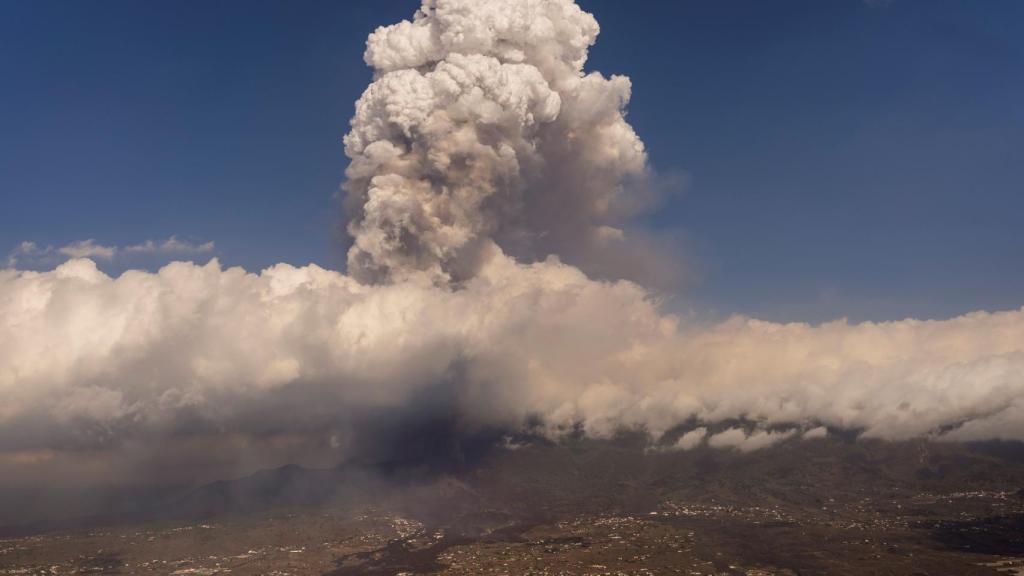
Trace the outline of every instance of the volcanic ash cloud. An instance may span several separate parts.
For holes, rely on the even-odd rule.
[[[623,183],[642,180],[647,172],[644,147],[622,114],[632,89],[628,78],[583,72],[588,50],[598,35],[596,20],[569,0],[440,0],[425,2],[413,20],[378,29],[368,39],[365,60],[375,71],[375,79],[359,100],[345,144],[351,162],[346,175],[348,230],[355,240],[348,257],[350,273],[364,281],[395,281],[423,272],[443,282],[471,277],[498,243],[505,250],[532,258],[555,253],[589,262],[629,241],[615,224],[631,202]]]
[[[578,428],[598,437],[626,428],[643,428],[656,437],[684,421],[703,425],[679,441],[678,448],[716,447],[749,451],[786,441],[828,435],[824,426],[861,430],[865,436],[896,439],[929,436],[957,440],[1024,437],[1024,310],[970,314],[949,320],[878,323],[774,324],[738,316],[718,325],[682,325],[636,282],[593,280],[580,268],[629,238],[617,225],[635,180],[647,172],[643,146],[622,115],[631,88],[627,79],[583,72],[587,51],[599,32],[595,20],[568,0],[427,0],[413,20],[379,29],[368,40],[366,58],[376,76],[359,101],[347,136],[349,273],[280,264],[256,274],[217,264],[172,263],[155,273],[132,271],[110,278],[87,259],[73,259],[48,272],[0,270],[0,478],[26,477],[43,462],[88,450],[151,455],[182,438],[317,438],[343,458],[346,424],[366,414],[456,413],[467,425],[516,429],[528,422],[553,437]],[[207,456],[188,444],[175,455],[184,470]],[[737,419],[757,423],[757,428],[722,428]]]

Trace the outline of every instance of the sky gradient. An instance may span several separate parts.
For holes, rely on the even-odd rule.
[[[671,237],[692,267],[693,284],[676,303],[713,315],[743,313],[774,320],[938,318],[973,310],[1019,308],[1024,292],[1024,237],[1019,228],[1024,205],[1024,3],[904,0],[869,4],[859,0],[762,2],[751,0],[623,3],[611,0],[580,0],[603,26],[587,68],[628,75],[634,80],[629,119],[646,144],[654,167],[663,175],[685,175],[686,185],[670,195],[645,223]],[[361,59],[366,34],[379,25],[409,17],[416,1],[388,2],[105,2],[100,4],[42,1],[11,3],[0,28],[0,160],[0,254],[27,240],[54,247],[89,238],[103,245],[129,246],[173,236],[193,243],[214,242],[221,261],[254,270],[280,262],[342,268],[345,262],[335,196],[346,164],[340,139],[371,73]],[[120,260],[100,265],[113,273],[127,265]]]

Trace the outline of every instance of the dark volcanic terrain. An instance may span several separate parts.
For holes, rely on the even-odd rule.
[[[700,447],[690,451],[651,451],[634,438],[605,441],[576,440],[557,445],[537,440],[493,449],[449,469],[393,466],[364,469],[308,470],[293,466],[202,487],[145,516],[94,519],[91,528],[43,527],[9,529],[0,543],[0,574],[332,574],[341,576],[363,574],[797,574],[1024,575],[1024,449],[1010,442],[967,445],[920,442],[889,443],[832,438],[790,442],[748,454]]]

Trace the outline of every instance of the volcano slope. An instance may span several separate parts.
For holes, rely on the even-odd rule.
[[[1024,447],[1014,443],[971,444],[863,441],[832,434],[829,438],[788,442],[750,453],[699,446],[689,451],[652,449],[640,436],[623,435],[613,440],[578,439],[555,443],[536,438],[507,438],[484,449],[452,445],[444,462],[407,460],[343,466],[329,471],[290,466],[199,487],[141,514],[94,518],[75,525],[10,528],[0,543],[0,574],[102,573],[107,574],[624,574],[1021,574],[1024,564]]]

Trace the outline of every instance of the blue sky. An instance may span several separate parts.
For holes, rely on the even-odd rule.
[[[860,0],[735,0],[665,1],[579,0],[603,25],[588,68],[629,75],[635,84],[630,116],[660,173],[687,173],[689,184],[648,218],[647,225],[673,233],[701,279],[680,301],[712,314],[745,313],[775,320],[872,319],[949,316],[971,310],[1018,308],[1024,301],[1024,3],[1014,0],[898,0],[868,4]],[[104,245],[127,246],[174,236],[190,243],[214,242],[221,261],[256,269],[281,261],[343,267],[334,200],[346,164],[341,143],[354,102],[371,77],[361,58],[365,37],[374,27],[411,16],[418,2],[357,0],[296,2],[220,1],[86,2],[35,0],[7,3],[0,34],[0,255],[25,240],[56,247],[89,237]]]

